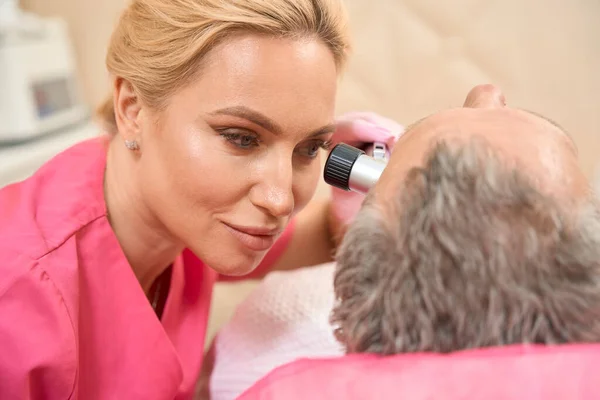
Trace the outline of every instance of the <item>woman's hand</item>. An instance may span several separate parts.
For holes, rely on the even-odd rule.
[[[404,127],[392,120],[372,112],[352,112],[341,115],[336,121],[337,128],[332,138],[333,146],[339,143],[345,143],[352,146],[358,147],[375,142],[381,142],[385,143],[390,151],[393,147],[395,143],[404,131]]]
[[[394,121],[371,112],[353,112],[342,115],[337,121],[337,128],[332,139],[334,146],[342,142],[359,148],[374,142],[384,142],[390,152],[398,139],[404,131],[404,127]],[[346,191],[332,187],[332,199],[329,214],[329,224],[336,248],[348,224],[352,221],[363,203],[364,195],[358,193]]]

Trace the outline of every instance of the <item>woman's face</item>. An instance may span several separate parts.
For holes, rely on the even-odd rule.
[[[140,166],[142,193],[150,209],[171,234],[219,273],[235,275],[248,273],[255,268],[295,213],[304,207],[312,197],[320,176],[319,148],[326,147],[332,135],[337,72],[333,56],[325,45],[318,41],[278,39],[256,36],[239,36],[219,45],[204,60],[199,78],[173,96],[165,109],[156,114],[143,109]]]

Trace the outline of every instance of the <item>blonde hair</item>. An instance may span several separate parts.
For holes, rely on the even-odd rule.
[[[344,65],[349,47],[347,32],[347,18],[341,0],[133,0],[122,15],[110,41],[106,59],[108,71],[114,77],[121,77],[130,83],[143,103],[158,110],[172,94],[186,85],[197,75],[202,59],[217,44],[230,35],[244,32],[262,34],[276,37],[297,39],[313,37],[322,41],[331,50],[339,71]],[[117,133],[112,95],[98,108],[98,115],[108,132]]]

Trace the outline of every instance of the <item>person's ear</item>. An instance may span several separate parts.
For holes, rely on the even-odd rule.
[[[141,102],[130,82],[122,78],[116,78],[114,82],[114,102],[115,118],[119,133],[127,143],[138,143],[141,139],[141,123],[140,118],[142,107]]]

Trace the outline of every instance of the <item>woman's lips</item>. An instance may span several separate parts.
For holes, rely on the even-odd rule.
[[[268,250],[275,242],[281,230],[258,227],[248,227],[236,226],[224,223],[225,228],[244,245],[251,250],[258,252]]]

